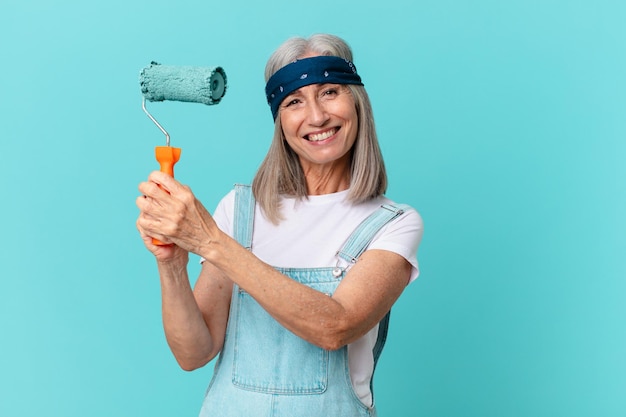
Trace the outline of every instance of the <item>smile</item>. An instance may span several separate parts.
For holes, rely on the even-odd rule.
[[[338,130],[336,127],[325,132],[314,134],[312,134],[305,136],[305,140],[306,139],[312,142],[317,142],[322,141],[329,138],[335,134]]]

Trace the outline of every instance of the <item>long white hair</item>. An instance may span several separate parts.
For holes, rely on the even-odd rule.
[[[276,118],[273,138],[269,151],[256,174],[252,184],[254,195],[265,215],[273,223],[278,224],[282,218],[280,212],[280,196],[285,195],[300,198],[307,198],[306,180],[297,155],[287,144],[283,132],[279,112]],[[351,153],[351,168],[350,187],[348,198],[352,203],[360,203],[384,194],[387,187],[387,176],[376,133],[372,109],[368,95],[363,86],[353,85],[346,85],[353,96],[358,116],[358,128],[357,137]],[[298,37],[288,39],[271,56],[266,64],[265,75],[266,82],[277,71],[284,66],[307,54],[313,53],[318,55],[337,56],[353,62],[352,52],[347,43],[337,36],[326,34],[316,34],[307,39]]]

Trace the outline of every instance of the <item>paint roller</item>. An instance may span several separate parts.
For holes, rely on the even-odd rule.
[[[142,108],[145,113],[166,137],[166,146],[157,146],[155,150],[156,158],[160,165],[160,170],[174,177],[174,166],[180,159],[181,149],[170,146],[170,135],[156,119],[148,111],[146,107],[146,101],[156,102],[163,101],[176,101],[196,103],[202,103],[208,105],[219,104],[226,91],[226,75],[222,67],[170,66],[153,62],[148,66],[142,69],[140,73],[140,86],[143,97],[142,102]],[[162,245],[164,244],[153,238],[153,244]]]

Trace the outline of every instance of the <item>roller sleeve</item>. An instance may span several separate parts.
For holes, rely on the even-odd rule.
[[[208,105],[218,104],[226,92],[227,84],[227,77],[222,67],[173,66],[163,65],[153,62],[140,72],[140,83],[141,91],[145,99],[149,101],[175,101],[201,103]]]

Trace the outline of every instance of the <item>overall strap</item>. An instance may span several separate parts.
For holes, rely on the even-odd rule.
[[[236,241],[249,250],[252,248],[252,239],[254,219],[255,201],[250,185],[235,184],[235,198],[234,215],[233,230]]]
[[[358,258],[365,250],[378,231],[388,223],[402,214],[410,207],[406,205],[399,205],[383,204],[374,212],[363,221],[352,233],[341,249],[337,252],[337,256],[350,263],[355,263]]]
[[[363,221],[352,233],[337,255],[340,258],[350,263],[355,263],[361,254],[363,253],[379,230],[391,221],[404,213],[410,206],[402,204],[398,205],[383,204]],[[377,338],[372,352],[374,360],[374,367],[373,371],[375,372],[377,364],[385,344],[387,337],[391,311],[389,311],[379,323]],[[373,375],[370,381],[370,391],[374,397]]]

